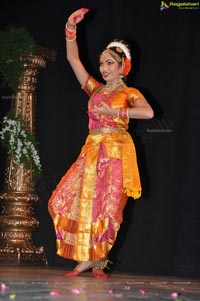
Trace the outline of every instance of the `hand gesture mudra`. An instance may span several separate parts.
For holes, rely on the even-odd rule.
[[[76,26],[76,24],[77,24],[83,20],[84,16],[89,10],[88,8],[81,8],[71,14],[68,19],[68,25]]]
[[[99,105],[94,105],[94,107],[92,111],[94,112],[92,113],[99,114],[112,115],[112,110],[110,106],[108,105],[103,101],[101,101]]]

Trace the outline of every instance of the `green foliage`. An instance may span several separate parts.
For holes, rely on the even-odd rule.
[[[0,31],[0,72],[2,84],[1,87],[7,86],[15,90],[17,88],[20,76],[23,74],[23,64],[26,63],[27,58],[26,57],[27,54],[34,54],[36,47],[36,43],[27,29],[20,27],[19,28],[10,26],[3,30]]]

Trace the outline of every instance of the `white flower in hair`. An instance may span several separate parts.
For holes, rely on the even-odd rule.
[[[126,45],[121,41],[114,41],[110,43],[109,43],[106,48],[119,47],[125,54],[128,59],[131,60],[131,56],[130,51]]]

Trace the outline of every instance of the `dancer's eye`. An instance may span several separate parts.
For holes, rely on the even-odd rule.
[[[112,61],[108,61],[107,64],[110,65],[114,64],[114,62]]]

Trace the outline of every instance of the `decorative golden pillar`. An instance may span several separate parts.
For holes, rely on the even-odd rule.
[[[34,203],[38,201],[38,197],[35,193],[32,183],[32,168],[30,163],[29,168],[24,168],[23,164],[15,164],[13,161],[11,156],[9,155],[5,177],[5,186],[4,191],[0,195],[0,199],[3,209],[0,219],[0,264],[37,265],[46,264],[46,259],[43,247],[35,247],[32,238],[32,231],[39,226],[39,222],[34,216]],[[18,88],[13,98],[12,107],[15,109],[16,115],[20,114],[29,124],[31,132],[34,132],[35,128],[35,112],[37,75],[40,69],[46,67],[46,59],[55,60],[55,53],[44,48],[38,47],[36,55],[29,56],[28,63],[24,63],[24,71],[23,75],[20,79]]]

